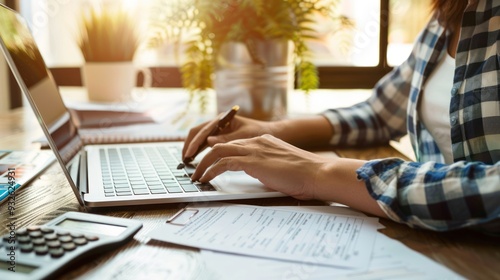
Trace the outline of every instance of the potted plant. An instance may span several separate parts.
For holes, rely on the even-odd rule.
[[[311,61],[311,56],[306,40],[315,36],[311,27],[316,14],[331,15],[335,2],[329,0],[181,0],[172,5],[172,0],[163,0],[161,5],[170,5],[171,9],[158,8],[152,26],[156,31],[150,43],[155,46],[169,38],[183,39],[187,41],[183,53],[185,57],[180,68],[184,86],[191,93],[190,103],[197,94],[202,107],[206,106],[206,98],[205,91],[212,88],[216,90],[218,110],[223,111],[237,103],[241,108],[242,113],[255,118],[268,120],[282,117],[286,110],[286,93],[293,88],[294,76],[298,78],[297,87],[307,92],[318,87],[319,81],[316,67]],[[230,101],[222,100],[229,95],[235,98]]]
[[[137,70],[134,66],[133,62],[134,56],[140,44],[140,38],[133,18],[131,14],[121,6],[98,5],[94,5],[83,10],[80,19],[80,35],[78,41],[78,45],[84,58],[85,63],[82,69],[82,77],[84,84],[87,88],[89,100],[103,102],[118,102],[130,100],[132,88],[136,85]]]

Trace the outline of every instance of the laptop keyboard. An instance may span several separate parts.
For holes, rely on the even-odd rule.
[[[193,183],[184,169],[177,170],[177,165],[180,163],[181,153],[180,149],[175,147],[153,146],[135,147],[105,148],[100,149],[100,154],[103,186],[106,197],[119,196],[146,195],[155,194],[171,194],[190,193],[204,191],[216,191],[210,184]]]

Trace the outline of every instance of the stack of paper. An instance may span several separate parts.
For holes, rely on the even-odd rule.
[[[317,206],[305,207],[265,207],[223,204],[207,207],[190,207],[171,221],[151,232],[149,236],[154,239],[177,244],[200,248],[202,258],[211,275],[215,275],[215,279],[332,279],[415,279],[462,279],[462,277],[418,253],[411,250],[399,242],[389,238],[377,231],[381,226],[376,219],[367,217],[360,213],[344,207]]]
[[[378,225],[378,219],[361,216],[347,215],[279,208],[242,205],[219,204],[218,206],[202,207],[190,207],[186,212],[186,219],[180,216],[149,234],[151,238],[171,243],[235,254],[317,265],[366,269],[368,267]]]

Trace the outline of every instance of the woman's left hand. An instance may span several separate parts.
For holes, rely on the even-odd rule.
[[[231,141],[226,143],[216,144],[204,157],[199,163],[195,172],[191,177],[194,181],[207,182],[226,171],[244,171],[249,175],[259,180],[267,187],[299,199],[315,199],[315,187],[320,173],[329,160],[326,158],[298,148],[268,134],[262,136],[246,139],[240,139]]]

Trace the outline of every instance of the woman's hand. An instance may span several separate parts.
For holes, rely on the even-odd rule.
[[[200,145],[202,145],[205,139],[207,139],[208,145],[212,146],[218,143],[224,143],[232,140],[249,138],[265,134],[274,134],[275,132],[274,125],[269,122],[259,121],[239,116],[235,116],[228,127],[225,128],[219,135],[207,137],[212,129],[215,127],[219,119],[216,119],[199,125],[191,129],[187,137],[183,148],[182,155],[184,159],[193,155]]]
[[[229,142],[216,144],[204,157],[200,162],[191,178],[193,181],[207,182],[226,171],[244,171],[249,175],[259,180],[267,187],[301,200],[313,199],[337,202],[368,213],[382,217],[387,217],[368,192],[364,182],[357,179],[356,170],[363,165],[365,161],[352,159],[340,158],[334,159],[315,154],[301,149],[266,133],[265,135],[251,138],[234,140]]]
[[[316,198],[315,193],[316,180],[323,177],[318,175],[324,168],[330,160],[324,157],[305,151],[272,136],[268,134],[262,136],[246,139],[241,139],[232,141],[222,144],[216,144],[211,151],[207,153],[198,165],[192,179],[196,181],[207,182],[226,171],[244,171],[249,175],[261,181],[265,186],[299,199],[312,199]],[[239,121],[236,125],[241,125]]]
[[[212,129],[216,126],[218,119],[206,122],[191,129],[185,142],[182,153],[183,159],[190,157],[195,153],[199,146],[201,146],[206,138],[210,147],[218,143],[224,143],[238,139],[245,139],[268,134],[299,147],[303,148],[322,147],[327,147],[330,139],[333,133],[330,123],[323,116],[312,116],[308,118],[283,120],[271,122],[259,121],[239,116],[235,116],[228,127],[225,128],[219,135],[215,136],[207,137]]]

